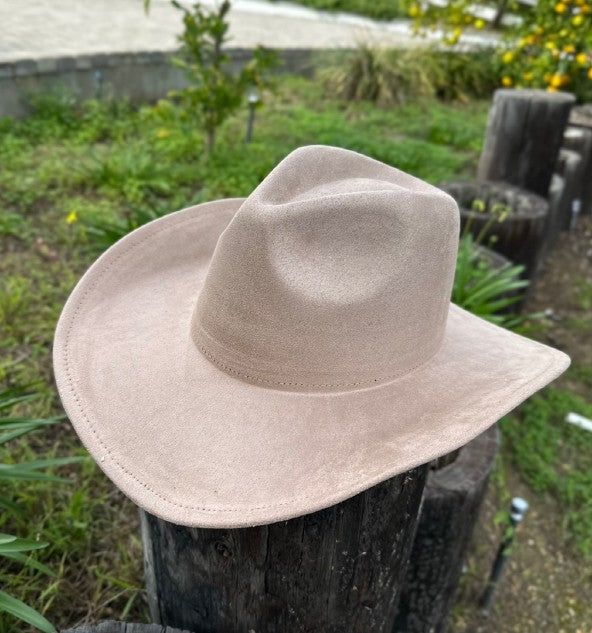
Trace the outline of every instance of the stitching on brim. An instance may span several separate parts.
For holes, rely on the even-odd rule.
[[[204,215],[195,216],[184,218],[177,222],[169,224],[171,216],[156,220],[136,230],[149,232],[146,236],[131,245],[113,258],[105,268],[100,273],[96,273],[97,277],[76,301],[76,306],[73,314],[69,315],[69,323],[64,341],[63,360],[65,367],[69,388],[82,416],[86,421],[90,430],[111,461],[115,465],[130,478],[168,506],[194,511],[210,513],[228,513],[239,514],[253,511],[274,509],[289,506],[293,506],[304,501],[322,498],[305,495],[283,502],[243,508],[221,508],[187,505],[170,500],[139,479],[117,459],[95,429],[76,391],[70,371],[69,358],[69,341],[75,318],[81,308],[84,299],[97,283],[99,278],[106,272],[125,254],[130,252],[146,241],[167,229],[171,229],[190,221],[204,219]],[[528,381],[512,392],[509,396],[522,390],[543,375],[552,365],[551,360],[544,368]],[[379,482],[386,476],[394,476],[391,468],[382,471],[366,481]],[[149,231],[150,226],[162,221],[166,222],[166,226],[162,226],[158,231]],[[334,492],[331,498],[335,499],[352,488],[351,487]],[[481,319],[480,323],[492,329],[497,329],[494,325]],[[501,413],[492,423],[507,413],[510,409]],[[101,265],[98,259],[94,266]],[[369,482],[368,487],[375,485]],[[133,233],[127,238],[131,239]],[[103,256],[107,256],[108,250]]]

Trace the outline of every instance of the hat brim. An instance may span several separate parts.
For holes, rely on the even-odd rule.
[[[54,344],[55,377],[64,407],[82,441],[111,480],[140,507],[168,521],[189,526],[232,528],[271,523],[316,511],[342,501],[382,481],[464,445],[566,369],[570,359],[559,351],[504,330],[451,305],[443,346],[428,362],[396,380],[372,388],[330,393],[290,392],[247,383],[217,368],[197,349],[190,336],[190,319],[217,240],[243,200],[229,199],[196,206],[158,219],[126,236],[101,256],[76,286],[60,317]]]

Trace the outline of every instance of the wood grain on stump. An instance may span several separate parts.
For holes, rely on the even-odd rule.
[[[149,602],[153,621],[201,633],[295,633],[299,632],[318,633],[390,633],[413,540],[427,469],[423,466],[395,477],[328,509],[280,523],[244,529],[198,529],[174,525],[142,511],[142,531]]]
[[[541,90],[498,89],[495,94],[488,121],[484,146],[480,159],[477,176],[479,180],[503,181],[535,193],[543,197],[547,196],[571,108],[575,101],[575,96],[564,92],[551,93]]]
[[[458,203],[461,216],[461,230],[468,229],[475,238],[479,237],[482,244],[489,245],[491,238],[496,240],[489,246],[515,263],[525,266],[525,276],[531,279],[535,278],[544,243],[548,212],[548,202],[539,196],[505,183],[481,181],[459,181],[440,184],[442,189],[450,194]],[[503,222],[493,221],[491,210],[495,205],[505,205],[511,210]],[[473,201],[480,201],[485,207],[484,211],[473,210]]]
[[[577,151],[581,155],[584,162],[584,172],[582,213],[588,215],[592,215],[592,104],[588,104],[584,106],[577,106],[572,109],[570,116],[570,124],[567,128],[564,137],[563,147]]]
[[[113,621],[107,621],[94,625],[87,625],[80,627],[69,629],[61,633],[191,633],[155,624],[147,624],[129,623]]]
[[[499,447],[499,433],[497,426],[493,426],[460,450],[455,460],[446,466],[430,471],[424,492],[423,504],[405,581],[394,631],[398,633],[444,633],[447,629],[447,622],[481,504],[485,495],[489,476]]]

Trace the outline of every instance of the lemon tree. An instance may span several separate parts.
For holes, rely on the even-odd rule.
[[[592,98],[592,0],[538,0],[535,6],[528,9],[515,4],[502,7],[520,13],[519,23],[504,30],[497,46],[497,51],[500,73],[500,83],[506,87],[528,87],[545,88],[550,91],[564,90],[574,92],[579,98],[584,100]],[[420,33],[441,28],[444,42],[449,45],[456,45],[466,29],[479,30],[488,27],[484,19],[475,16],[475,4],[466,0],[454,0],[444,5],[418,2],[414,0],[408,0],[407,7],[409,14],[413,19],[416,32]],[[503,6],[497,5],[498,10]]]

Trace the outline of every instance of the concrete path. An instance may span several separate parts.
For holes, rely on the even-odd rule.
[[[176,48],[176,36],[181,28],[180,13],[171,6],[169,0],[153,0],[149,14],[144,13],[142,0],[0,0],[0,62],[102,53],[153,51],[168,51]],[[268,2],[264,0],[233,0],[230,16],[230,47],[248,48],[258,44],[278,48],[313,49],[352,48],[361,42],[393,46],[407,46],[419,44],[425,40],[413,38],[407,21],[379,22],[352,15],[320,12],[284,2]],[[476,34],[463,39],[466,44],[483,44],[491,39],[486,35]],[[212,4],[214,0],[204,0],[203,4]]]

